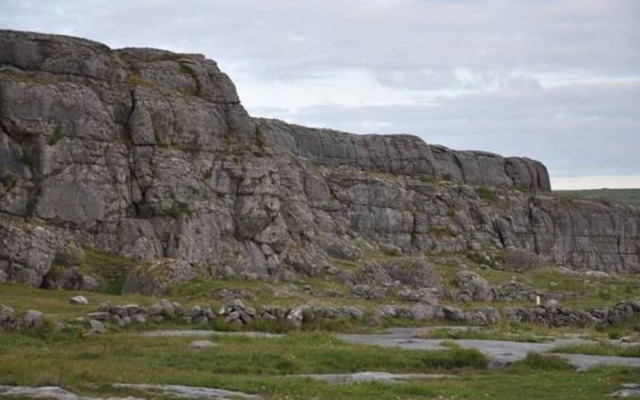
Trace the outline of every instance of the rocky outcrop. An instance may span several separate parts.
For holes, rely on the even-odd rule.
[[[49,270],[53,261],[57,245],[57,238],[53,232],[41,226],[28,224],[22,221],[2,216],[0,220],[0,283],[7,281],[16,281],[39,286],[43,277]]]
[[[567,307],[561,305],[555,301],[549,301],[542,305],[532,308],[513,307],[506,310],[506,317],[511,320],[522,322],[527,322],[552,327],[560,327],[577,326],[581,327],[590,326],[609,326],[637,318],[640,313],[640,302],[636,301],[625,300],[618,303],[612,307],[600,307],[585,311],[573,310]]]
[[[305,158],[314,163],[326,166],[349,166],[369,171],[414,176],[430,179],[439,179],[450,180],[457,183],[493,187],[512,187],[534,191],[547,192],[551,190],[549,178],[546,168],[540,162],[525,158],[512,157],[505,158],[493,153],[474,151],[456,151],[439,145],[429,145],[416,136],[406,135],[358,135],[326,129],[317,129],[288,124],[280,120],[257,119],[256,123],[260,132],[266,136],[269,141],[299,157]]]
[[[0,30],[0,281],[20,281],[39,287],[55,259],[71,261],[78,255],[68,243],[98,248],[141,260],[174,259],[188,264],[203,275],[291,279],[300,274],[336,273],[334,257],[355,260],[378,249],[393,249],[393,254],[411,257],[440,253],[523,250],[536,256],[536,263],[558,263],[576,269],[640,272],[639,211],[633,207],[559,198],[550,195],[547,171],[540,162],[479,152],[460,152],[428,144],[413,136],[356,135],[301,127],[273,120],[251,119],[242,106],[231,80],[211,61],[202,56],[149,49],[112,50],[101,44],[77,38]]]
[[[166,294],[169,288],[173,285],[189,281],[196,278],[198,274],[190,264],[182,260],[166,259],[159,259],[147,263],[143,263],[130,272],[127,277],[122,290],[123,294],[132,293],[138,293],[146,295],[159,295]]]
[[[460,289],[456,295],[456,300],[464,302],[476,301],[479,302],[490,302],[497,298],[496,292],[484,278],[473,272],[468,270],[461,270],[456,273],[455,280],[455,285]]]

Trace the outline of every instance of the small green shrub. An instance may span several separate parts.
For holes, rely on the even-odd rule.
[[[17,179],[13,174],[9,173],[7,173],[0,178],[0,182],[3,186],[5,191],[9,192],[14,189],[17,185]]]
[[[476,194],[484,201],[493,203],[498,201],[498,197],[495,192],[490,189],[486,187],[477,187],[475,190]]]
[[[57,125],[51,138],[49,140],[47,145],[52,146],[58,143],[59,141],[63,139],[65,135],[62,129],[61,125]]]
[[[188,204],[177,200],[173,200],[171,207],[166,211],[166,215],[171,217],[175,219],[185,216],[192,216],[194,211],[189,208]]]
[[[427,352],[422,358],[423,363],[426,368],[439,369],[472,368],[484,369],[488,364],[488,360],[486,356],[477,349],[464,349],[452,346],[451,349],[443,352],[433,351]]]
[[[260,150],[264,150],[266,143],[264,135],[260,127],[256,125],[255,132],[255,141],[256,145]]]
[[[531,369],[538,370],[551,370],[555,371],[566,370],[573,370],[574,368],[567,360],[558,356],[535,353],[528,353],[525,359],[514,364],[514,366],[523,365]]]
[[[453,231],[453,229],[448,226],[430,226],[428,229],[428,234],[433,237],[437,238],[452,237],[456,237],[457,235],[455,231]]]
[[[622,336],[620,332],[616,331],[611,331],[613,332],[609,332],[608,336],[610,340],[619,340]]]
[[[204,173],[203,178],[206,180],[210,180],[212,178],[213,174],[213,168],[208,168]]]
[[[453,206],[449,206],[447,210],[447,217],[451,219],[455,217],[456,213],[456,208]]]
[[[128,81],[129,85],[134,86],[143,86],[147,87],[156,88],[157,90],[157,84],[154,83],[143,78],[139,75],[135,74],[130,74],[128,78]]]
[[[23,150],[20,160],[23,164],[27,166],[32,167],[35,165],[35,158],[32,152],[28,150]]]

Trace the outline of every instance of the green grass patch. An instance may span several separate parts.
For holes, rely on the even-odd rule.
[[[54,337],[41,337],[14,332],[0,332],[0,384],[37,386],[46,385],[59,385],[78,394],[104,397],[143,395],[131,390],[110,388],[111,383],[150,383],[210,387],[260,394],[269,400],[318,399],[363,399],[404,400],[420,398],[461,399],[491,398],[496,399],[599,399],[624,383],[637,380],[638,369],[624,368],[600,368],[577,373],[559,361],[549,361],[548,356],[531,355],[524,361],[501,370],[492,371],[485,368],[486,358],[477,352],[457,349],[434,351],[413,351],[348,344],[329,334],[321,332],[296,334],[276,339],[232,337],[211,337],[219,346],[195,352],[188,349],[192,338],[151,338],[113,333],[100,336],[65,335]],[[373,383],[334,385],[303,378],[295,378],[290,374],[327,373],[348,373],[373,370],[401,373],[442,373],[459,375],[460,379],[413,381],[404,384],[388,385]]]
[[[5,192],[9,192],[14,189],[17,185],[17,179],[14,175],[10,173],[6,173],[0,177],[0,185],[1,183]]]
[[[12,284],[6,283],[0,285],[0,304],[4,304],[10,306],[19,314],[31,309],[37,310],[43,312],[47,318],[54,320],[67,320],[79,317],[86,317],[86,313],[96,311],[99,303],[107,301],[121,305],[134,303],[143,306],[150,306],[159,300],[158,298],[139,295],[111,295],[103,293],[75,291],[38,289],[20,284]],[[69,298],[78,294],[84,295],[90,302],[90,306],[77,306],[69,304]]]
[[[234,337],[213,337],[220,346],[198,352],[189,351],[190,338],[152,338],[118,334],[82,337],[75,335],[53,338],[44,338],[18,333],[1,332],[0,340],[0,383],[40,385],[52,375],[56,375],[56,383],[72,388],[84,382],[99,384],[118,382],[194,383],[208,375],[284,375],[302,373],[348,373],[368,370],[396,372],[418,372],[448,370],[485,369],[486,357],[474,350],[411,351],[388,348],[375,348],[345,343],[331,335],[322,332],[293,334],[278,339]],[[60,360],[72,361],[60,368]]]
[[[30,84],[53,85],[58,82],[57,78],[50,76],[46,76],[43,74],[38,74],[22,71],[15,69],[4,68],[0,70],[0,79],[5,79],[10,80],[14,82],[18,82]]]
[[[640,189],[605,189],[577,190],[568,190],[554,191],[553,193],[558,195],[576,198],[603,201],[616,201],[625,204],[636,205],[640,205]]]
[[[96,275],[105,278],[107,284],[106,293],[116,295],[121,294],[127,276],[130,270],[137,266],[138,262],[132,259],[116,254],[93,248],[84,248],[85,255],[80,267],[82,272]]]
[[[574,370],[575,368],[566,360],[558,356],[536,353],[528,353],[524,360],[512,364],[514,368],[525,367],[528,369],[549,371],[553,371]]]
[[[640,344],[623,344],[601,343],[594,344],[580,344],[557,347],[553,349],[553,353],[583,354],[607,356],[630,357],[640,357]]]
[[[159,85],[156,83],[146,79],[142,78],[140,75],[136,74],[129,74],[128,79],[128,81],[129,85],[134,86],[142,86],[147,87],[153,89],[159,89]]]
[[[634,299],[640,295],[640,284],[635,274],[613,274],[608,278],[593,278],[580,273],[569,274],[551,266],[544,266],[523,272],[507,271],[488,267],[486,261],[481,256],[484,252],[469,252],[466,256],[460,255],[433,255],[430,259],[431,264],[443,278],[443,282],[451,289],[455,290],[454,279],[461,264],[465,264],[469,269],[483,277],[493,286],[498,286],[509,283],[513,280],[539,290],[547,292],[564,292],[572,295],[568,299],[561,301],[562,305],[572,308],[581,310],[605,306],[612,306],[623,300]],[[500,254],[488,252],[488,256],[493,260],[500,260]],[[533,305],[530,301],[514,302],[514,305]]]
[[[475,191],[479,198],[486,202],[493,203],[498,202],[499,198],[496,193],[492,190],[486,187],[477,187],[476,186]]]
[[[451,237],[456,237],[457,235],[456,233],[451,227],[447,226],[430,226],[427,231],[428,235],[434,237],[438,238]]]
[[[515,341],[520,342],[539,343],[551,340],[550,336],[536,334],[533,330],[529,330],[522,328],[513,328],[521,324],[514,324],[504,323],[494,327],[480,328],[462,328],[458,329],[445,327],[425,330],[415,335],[416,337],[426,339],[443,339],[447,340],[451,339],[455,340],[460,339],[495,340]]]
[[[65,134],[61,126],[62,125],[57,125],[54,130],[53,134],[47,142],[49,146],[53,146],[56,144],[65,137]]]

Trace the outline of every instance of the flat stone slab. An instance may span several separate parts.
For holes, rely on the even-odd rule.
[[[462,348],[478,350],[489,357],[492,365],[497,366],[503,366],[524,359],[528,353],[545,353],[561,346],[580,344],[591,344],[597,342],[576,338],[560,338],[548,342],[538,343],[492,340],[460,339],[447,339],[447,342],[454,342]],[[441,345],[443,339],[423,339],[414,337],[416,333],[425,329],[406,328],[402,329],[393,329],[384,334],[345,334],[337,336],[343,340],[350,343],[388,347],[396,347],[409,350],[442,350],[447,348]],[[640,358],[571,354],[554,354],[566,359],[579,370],[584,370],[596,365],[610,365],[640,367]]]
[[[159,394],[170,397],[181,398],[230,399],[263,400],[261,396],[220,389],[174,385],[134,384],[111,384],[115,388],[123,388],[137,390],[144,392],[143,395],[148,394],[150,398],[156,398]],[[60,387],[33,387],[11,386],[0,386],[0,397],[10,397],[35,398],[65,400],[145,400],[145,397],[132,397],[118,398],[114,397],[104,398],[85,397],[79,396]]]
[[[633,383],[631,384],[624,384],[622,389],[607,395],[612,397],[629,398],[640,398],[640,383]]]
[[[4,386],[0,386],[0,397],[7,397],[38,398],[62,400],[103,400],[99,398],[79,396],[62,388],[53,386],[43,387]],[[106,400],[143,400],[145,399],[135,397],[117,398],[111,397]]]
[[[131,384],[115,383],[111,387],[119,388],[123,388],[155,393],[180,398],[195,398],[218,399],[234,399],[263,400],[261,396],[220,389],[199,387],[195,387],[176,385],[137,384]]]
[[[159,330],[155,331],[151,331],[140,333],[139,336],[150,337],[198,337],[221,336],[233,336],[257,338],[279,338],[285,336],[282,334],[277,334],[261,332],[228,332],[209,330]]]
[[[454,375],[432,374],[396,374],[384,372],[358,372],[360,373],[346,374],[308,374],[292,375],[291,377],[307,378],[317,380],[325,381],[331,384],[342,384],[359,383],[374,382],[386,384],[390,384],[403,383],[409,380],[423,380],[446,379],[458,379],[459,377]]]
[[[580,371],[586,370],[594,366],[615,366],[636,367],[640,367],[640,358],[632,357],[607,356],[597,355],[573,354],[552,353],[555,355],[566,359]]]

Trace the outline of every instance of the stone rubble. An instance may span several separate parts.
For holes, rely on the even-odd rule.
[[[464,311],[453,306],[424,303],[417,303],[413,305],[381,305],[368,314],[356,306],[322,306],[306,304],[290,307],[261,306],[258,310],[245,304],[240,300],[234,300],[223,305],[217,313],[209,306],[201,306],[183,307],[179,304],[163,299],[146,308],[135,304],[120,306],[104,303],[99,306],[99,311],[87,313],[87,318],[79,318],[74,322],[88,325],[93,333],[102,333],[110,323],[123,328],[131,324],[143,324],[149,321],[160,323],[166,320],[180,320],[186,323],[202,325],[211,324],[218,318],[228,324],[240,326],[250,324],[255,321],[272,321],[285,323],[299,330],[306,324],[315,321],[362,321],[372,324],[381,324],[386,319],[403,319],[419,321],[449,321],[476,326],[495,325],[504,319],[514,321],[532,323],[550,327],[569,327],[606,326],[618,324],[630,319],[640,316],[640,301],[624,300],[612,307],[600,307],[585,311],[575,310],[563,306],[556,301],[550,300],[539,306],[529,307],[507,307],[502,313],[494,307],[482,307]],[[21,317],[17,317],[11,307],[0,304],[0,329],[38,328],[45,324],[45,314],[35,310],[29,310]]]
[[[86,297],[82,296],[78,295],[80,296],[75,296],[69,299],[69,303],[72,305],[88,305],[89,303]]]

